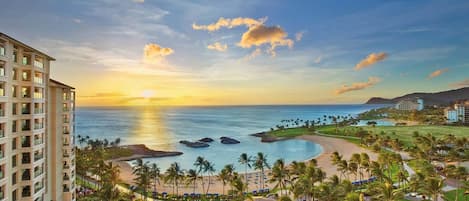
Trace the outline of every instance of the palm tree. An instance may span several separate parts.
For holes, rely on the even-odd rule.
[[[201,184],[202,182],[202,192],[205,192],[205,187],[204,182],[203,175],[202,173],[205,159],[203,157],[199,156],[196,159],[196,160],[194,164],[195,167],[197,171],[198,176],[199,175],[201,175],[201,177],[200,177],[202,181]]]
[[[207,160],[206,159],[203,163],[203,171],[204,173],[208,173],[208,183],[206,193],[210,192],[209,191],[209,190],[211,183],[211,174],[212,176],[215,171],[216,171],[214,167],[214,164],[210,162]]]
[[[269,163],[268,165],[267,159],[265,154],[261,152],[259,152],[255,160],[254,166],[256,170],[261,170],[260,183],[261,189],[265,188],[264,187],[264,176],[265,178],[264,172],[265,168],[270,168]]]
[[[251,164],[252,160],[251,156],[249,156],[245,153],[242,153],[239,158],[238,162],[243,165],[245,166],[245,182],[248,190],[248,186],[247,171],[248,167],[251,168]]]
[[[387,182],[383,183],[379,183],[375,190],[376,190],[376,194],[372,197],[381,201],[399,201],[404,197],[403,193],[399,190],[394,190],[393,186],[391,183]]]
[[[184,176],[179,164],[176,162],[175,162],[170,165],[170,166],[166,171],[165,183],[166,182],[170,181],[173,185],[173,195],[174,193],[174,188],[176,188],[176,195],[180,194],[178,192],[179,182],[183,177]]]
[[[230,176],[230,174],[226,168],[223,168],[219,173],[217,176],[220,181],[221,181],[223,186],[222,193],[224,196],[225,192],[225,187],[228,181],[230,181],[231,174]]]
[[[160,168],[156,165],[158,164],[153,163],[150,168],[150,174],[153,179],[154,191],[155,192],[157,192],[156,185],[157,187],[157,183],[159,183],[160,172]]]
[[[425,178],[424,188],[424,192],[430,197],[432,197],[432,200],[435,201],[438,199],[439,194],[441,194],[444,186],[444,181],[445,180],[434,177],[430,177],[426,179]]]
[[[275,182],[276,183],[275,188],[279,188],[280,190],[280,194],[283,195],[283,190],[287,189],[286,188],[287,183],[290,179],[289,170],[286,168],[285,163],[283,159],[278,159],[274,164],[273,168],[272,169],[270,182],[273,183]]]
[[[193,185],[193,193],[195,193],[196,186],[197,186],[196,182],[197,182],[199,176],[198,175],[197,171],[195,169],[192,169],[188,170],[185,179],[186,177],[186,183],[187,181],[186,185]]]
[[[134,163],[133,170],[133,174],[137,176],[135,178],[134,180],[137,186],[138,186],[143,189],[143,193],[142,195],[144,200],[148,199],[147,198],[147,195],[148,189],[150,185],[151,181],[150,180],[150,172],[148,164],[148,162],[143,163],[143,160],[141,159],[137,159]]]

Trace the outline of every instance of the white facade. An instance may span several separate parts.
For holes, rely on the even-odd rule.
[[[416,110],[420,111],[424,109],[424,103],[423,99],[410,100],[406,99],[408,100],[402,100],[398,102],[395,106],[395,109],[399,110],[403,110],[407,111]]]

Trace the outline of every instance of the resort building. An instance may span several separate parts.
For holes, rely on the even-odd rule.
[[[395,109],[399,110],[403,110],[408,111],[415,110],[420,111],[424,109],[424,103],[423,99],[417,98],[415,99],[407,99],[399,101],[395,106]]]
[[[461,101],[453,105],[453,107],[446,108],[445,111],[445,116],[447,120],[448,123],[453,123],[458,122],[465,123],[469,123],[469,101]]]
[[[0,33],[0,201],[62,201],[75,200],[74,186],[75,176],[75,164],[73,148],[74,144],[73,138],[74,124],[74,89],[59,82],[50,79],[50,62],[55,59],[5,34]]]

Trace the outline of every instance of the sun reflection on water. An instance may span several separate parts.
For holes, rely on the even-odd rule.
[[[136,109],[136,126],[133,130],[132,136],[129,140],[131,144],[143,144],[147,145],[151,149],[167,151],[174,151],[175,149],[171,142],[173,139],[166,129],[164,118],[163,119],[161,108],[154,106],[148,106]]]

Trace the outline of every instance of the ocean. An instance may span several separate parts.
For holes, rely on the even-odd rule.
[[[172,162],[178,162],[185,169],[193,168],[193,164],[197,156],[202,156],[214,163],[217,171],[227,164],[234,164],[237,170],[244,170],[244,166],[237,163],[240,153],[247,153],[253,156],[259,152],[265,153],[270,164],[282,157],[286,162],[307,160],[318,155],[322,152],[322,147],[317,144],[301,140],[290,140],[271,143],[261,143],[259,138],[250,136],[250,134],[268,130],[278,124],[285,119],[293,119],[316,120],[324,116],[335,115],[347,116],[354,115],[375,108],[382,107],[382,105],[299,105],[277,106],[219,106],[169,107],[147,106],[119,107],[79,107],[76,111],[76,135],[87,136],[91,138],[107,139],[111,141],[117,138],[121,138],[121,144],[144,144],[153,149],[165,151],[182,151],[183,155],[171,157],[144,159],[152,163],[156,163],[164,171]],[[197,140],[205,137],[209,137],[215,140],[206,148],[190,148],[178,142],[181,140]],[[227,145],[219,143],[219,138],[223,136],[229,137],[239,140],[240,144]]]

